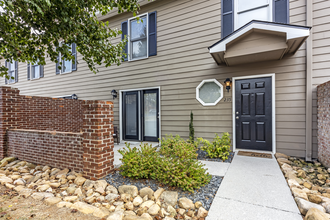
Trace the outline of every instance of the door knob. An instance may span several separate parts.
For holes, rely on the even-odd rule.
[[[237,116],[239,113],[240,112],[236,112]]]
[[[237,117],[236,115],[236,119],[239,119],[238,115]]]

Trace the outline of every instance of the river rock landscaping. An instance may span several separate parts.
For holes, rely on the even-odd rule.
[[[94,181],[84,178],[82,174],[68,169],[62,170],[48,166],[37,165],[11,157],[1,160],[0,165],[0,183],[9,189],[16,192],[21,198],[31,198],[40,201],[50,206],[55,205],[59,208],[65,207],[71,209],[73,213],[78,211],[85,214],[90,214],[96,217],[111,220],[143,220],[164,219],[168,220],[177,219],[184,219],[203,220],[208,215],[208,211],[205,209],[204,204],[209,205],[202,198],[199,202],[196,196],[193,200],[189,199],[189,194],[185,194],[179,191],[170,190],[170,188],[157,186],[150,182],[144,184],[137,184],[139,188],[131,183],[123,181],[123,185],[119,184],[111,179],[115,180],[114,176],[109,175],[105,180],[100,180]],[[212,178],[209,184],[204,186],[210,190],[206,196],[214,196],[217,189],[216,185],[220,185],[221,178]],[[118,173],[113,174],[118,176]],[[108,182],[112,183],[111,186]]]
[[[280,166],[283,172],[294,197],[299,209],[301,214],[305,216],[305,220],[330,220],[330,168],[327,168],[317,161],[313,161],[312,163],[304,161],[303,159],[292,157],[280,153],[276,153],[275,155]]]

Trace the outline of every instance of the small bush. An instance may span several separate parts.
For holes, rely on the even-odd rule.
[[[212,142],[211,144],[208,140],[204,140],[203,138],[197,138],[198,143],[202,143],[204,145],[200,148],[203,150],[207,152],[209,157],[212,158],[221,158],[224,162],[224,160],[228,159],[228,158],[230,151],[231,142],[229,133],[228,132],[224,132],[221,138],[220,138],[217,133],[215,137]]]
[[[183,139],[178,135],[177,134],[174,138],[172,135],[166,135],[166,137],[161,139],[161,143],[160,152],[163,155],[167,157],[175,156],[184,159],[197,159],[198,154],[196,152],[197,149],[195,145],[186,141]]]
[[[212,178],[203,167],[204,165],[197,160],[196,147],[192,144],[185,141],[178,136],[175,137],[171,136],[161,139],[161,146],[159,151],[150,145],[146,144],[141,144],[141,148],[131,148],[129,144],[126,144],[126,148],[118,151],[123,156],[122,160],[123,164],[121,167],[121,175],[133,178],[150,178],[155,179],[165,184],[182,188],[184,190],[193,191],[193,189],[199,188],[208,183]]]

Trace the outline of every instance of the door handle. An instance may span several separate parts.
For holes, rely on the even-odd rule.
[[[236,119],[239,119],[239,116],[236,116]]]

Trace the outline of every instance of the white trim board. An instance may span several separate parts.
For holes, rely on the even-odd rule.
[[[276,124],[275,115],[276,117],[275,110],[275,73],[271,73],[269,74],[253,75],[238,77],[232,77],[232,116],[233,136],[233,151],[241,150],[248,151],[250,150],[242,149],[236,149],[236,128],[235,111],[236,113],[235,104],[235,82],[236,80],[254,78],[271,77],[272,81],[272,153],[275,154],[276,152]],[[257,150],[252,150],[255,151],[260,152]],[[267,151],[263,151],[261,152],[265,152]]]
[[[120,143],[123,141],[122,120],[123,122],[122,117],[122,94],[123,92],[132,91],[151,90],[149,89],[158,89],[159,107],[159,138],[161,138],[161,99],[160,92],[161,94],[160,86],[156,87],[141,88],[131,89],[119,90],[119,119]],[[139,134],[139,138],[141,139],[141,135],[143,134]],[[136,142],[138,141],[134,141],[132,142]]]

